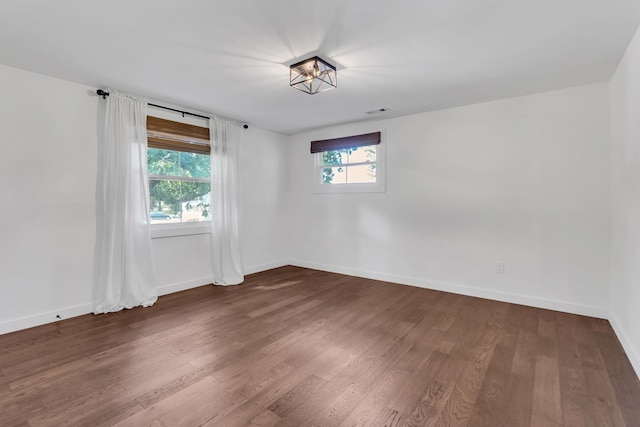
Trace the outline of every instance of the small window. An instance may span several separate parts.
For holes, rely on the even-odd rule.
[[[211,188],[209,128],[181,123],[149,116],[147,120],[148,143],[147,158],[149,178],[150,214],[151,224],[197,223],[210,220],[211,204]]]
[[[384,192],[384,172],[383,165],[384,155],[380,132],[326,140],[311,141],[311,151],[314,155],[314,192]]]

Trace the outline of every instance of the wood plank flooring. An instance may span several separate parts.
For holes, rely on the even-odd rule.
[[[162,297],[155,306],[99,316],[88,315],[0,336],[0,426],[225,426],[508,426],[640,426],[640,384],[608,321],[295,267],[285,267],[249,276],[243,285],[231,287],[203,287]]]

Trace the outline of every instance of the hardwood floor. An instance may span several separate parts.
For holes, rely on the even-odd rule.
[[[291,426],[640,426],[640,383],[608,322],[603,320],[294,267],[285,267],[247,277],[245,284],[233,287],[208,286],[162,297],[154,307],[98,316],[88,315],[0,336],[0,426],[17,426]]]

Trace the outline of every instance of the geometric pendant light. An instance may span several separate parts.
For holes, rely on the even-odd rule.
[[[321,58],[314,56],[314,57],[301,61],[290,66],[290,86],[309,94],[314,94],[337,87],[337,75],[336,68]]]

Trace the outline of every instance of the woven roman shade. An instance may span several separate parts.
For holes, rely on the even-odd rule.
[[[210,137],[209,128],[167,120],[151,116],[147,116],[147,127],[148,147],[152,148],[204,154],[210,155]]]

